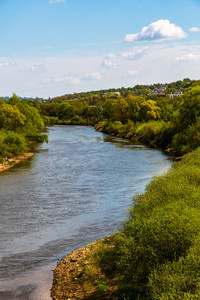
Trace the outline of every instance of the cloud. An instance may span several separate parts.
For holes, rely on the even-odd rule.
[[[134,76],[138,74],[139,72],[136,70],[128,70],[127,73],[127,75],[132,76]]]
[[[117,56],[113,53],[109,53],[111,54],[108,54],[107,58],[108,56],[108,59],[113,59]]]
[[[52,80],[56,83],[66,83],[70,85],[74,85],[82,83],[80,82],[82,81],[78,78],[71,76],[60,76],[62,77],[57,77]]]
[[[42,81],[43,84],[47,84],[52,82],[52,79],[48,78],[44,78]]]
[[[65,0],[51,0],[47,3],[53,4],[51,3],[65,3],[67,1]]]
[[[0,67],[4,67],[15,66],[17,65],[16,62],[6,61],[8,62],[0,62]]]
[[[41,73],[45,71],[45,64],[43,63],[36,63],[31,67],[31,71],[37,72]]]
[[[191,32],[200,32],[200,28],[198,27],[193,27],[189,29]]]
[[[103,67],[114,69],[117,69],[118,68],[116,63],[111,61],[112,60],[105,59],[102,64],[102,68]]]
[[[177,57],[173,60],[177,62],[192,61],[198,61],[200,59],[200,55],[188,54],[178,57]]]
[[[134,50],[136,51],[132,51],[122,52],[121,54],[121,58],[129,60],[137,60],[141,58],[145,53],[148,48],[149,47],[143,47],[145,48]]]
[[[102,78],[102,76],[100,72],[95,72],[93,73],[84,74],[86,75],[83,77],[83,80],[101,80]]]
[[[177,26],[169,21],[170,20],[164,20],[162,19],[152,23],[149,26],[145,27],[143,27],[140,33],[134,34],[127,34],[125,37],[124,41],[127,42],[152,41],[161,41],[168,40],[181,39],[186,37],[187,35],[183,30],[181,27]]]

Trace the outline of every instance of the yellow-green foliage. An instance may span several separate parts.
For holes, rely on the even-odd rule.
[[[139,141],[145,144],[157,144],[157,139],[159,139],[162,134],[163,131],[166,126],[166,123],[163,121],[150,121],[147,123],[142,123],[138,126],[136,131],[136,135]]]
[[[118,276],[120,284],[138,292],[139,293],[148,294],[151,299],[199,299],[200,293],[200,203],[200,148],[191,153],[186,155],[181,162],[174,164],[173,168],[164,175],[155,177],[147,187],[145,194],[134,197],[127,219],[124,223],[122,231],[114,236],[114,247],[108,252],[103,254],[111,258],[110,267],[105,266],[106,258],[101,261],[102,266],[110,274],[114,274]]]
[[[0,156],[5,157],[9,157],[16,156],[21,154],[27,150],[27,145],[25,137],[15,132],[11,131],[3,132],[5,131],[0,131]]]
[[[40,114],[38,109],[34,106],[34,102],[24,101],[20,101],[20,98],[14,94],[7,102],[1,99],[0,104],[0,156],[5,157],[10,157],[15,156],[21,154],[27,150],[27,141],[35,141],[39,142],[48,141],[47,135],[41,135],[40,133],[45,127],[45,125],[48,120],[44,120]]]

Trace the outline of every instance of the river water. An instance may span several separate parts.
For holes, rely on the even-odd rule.
[[[121,221],[126,218],[125,213],[132,200],[133,195],[144,192],[145,186],[154,175],[161,174],[171,166],[172,160],[160,151],[141,146],[134,146],[126,141],[97,132],[92,127],[70,126],[54,126],[48,130],[49,143],[41,145],[36,151],[35,156],[0,174],[0,300],[50,300],[50,290],[52,282],[52,270],[56,265],[57,261],[71,251],[95,240],[111,234],[120,229]]]

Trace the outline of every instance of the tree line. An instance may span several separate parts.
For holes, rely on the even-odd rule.
[[[125,97],[116,94],[98,95],[87,96],[76,100],[72,99],[50,103],[40,103],[40,110],[42,115],[50,118],[52,124],[59,123],[69,124],[90,125],[94,126],[98,130],[110,134],[119,136],[128,139],[133,143],[142,143],[154,147],[159,147],[164,150],[172,152],[177,155],[181,155],[187,153],[196,148],[200,145],[199,128],[200,130],[200,83],[196,82],[186,89],[183,96],[174,98],[166,97],[160,97],[149,95],[143,95],[135,96],[130,94]]]

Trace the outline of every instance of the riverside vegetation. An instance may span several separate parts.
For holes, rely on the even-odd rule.
[[[33,142],[48,142],[48,136],[45,134],[41,134],[41,131],[45,130],[46,125],[49,123],[49,118],[41,115],[39,106],[35,102],[26,100],[20,101],[20,98],[16,94],[12,94],[14,95],[6,102],[4,99],[0,99],[0,163],[3,164],[6,157],[10,158],[22,155],[29,150],[30,146]],[[10,165],[12,162],[10,160]]]
[[[48,123],[76,124],[93,125],[98,130],[128,139],[134,143],[141,143],[166,150],[180,156],[184,155],[180,162],[175,162],[171,170],[161,176],[155,177],[147,187],[144,194],[135,196],[127,214],[127,219],[122,225],[121,231],[108,238],[98,242],[78,264],[78,258],[73,259],[73,254],[69,262],[74,263],[78,267],[69,272],[62,266],[67,263],[65,259],[60,265],[61,271],[55,271],[54,284],[52,291],[53,299],[162,299],[200,299],[200,166],[200,81],[189,83],[182,96],[172,99],[168,97],[163,98],[150,95],[123,95],[109,94],[85,95],[79,99],[59,99],[53,103],[25,102],[19,101],[14,94],[7,104],[2,100],[0,108],[1,124],[1,139],[2,155],[10,156],[26,148],[27,142],[31,140],[44,140],[45,136],[38,134]],[[17,138],[11,147],[6,137],[12,135]],[[28,119],[31,114],[37,117],[33,123]],[[67,294],[67,287],[70,283],[71,288]],[[82,290],[82,295],[78,295],[78,290]],[[14,116],[9,119],[11,112]],[[74,286],[78,287],[76,292]],[[82,257],[79,252],[78,257]]]
[[[184,155],[181,161],[174,163],[172,169],[165,174],[155,177],[147,187],[144,194],[135,196],[127,214],[127,219],[122,225],[121,231],[108,238],[98,242],[95,247],[91,247],[87,257],[79,253],[79,258],[73,259],[73,252],[66,264],[67,258],[61,261],[56,269],[52,291],[52,299],[164,299],[181,299],[200,299],[200,159],[200,82],[196,82],[189,87],[181,97],[173,99],[148,96],[137,96],[129,95],[125,97],[114,95],[90,96],[86,99],[70,100],[68,102],[47,104],[43,108],[49,115],[53,115],[70,124],[77,123],[93,124],[99,130],[129,139],[134,143],[143,143],[169,151],[179,155]],[[75,264],[71,272],[67,272],[70,262]]]

